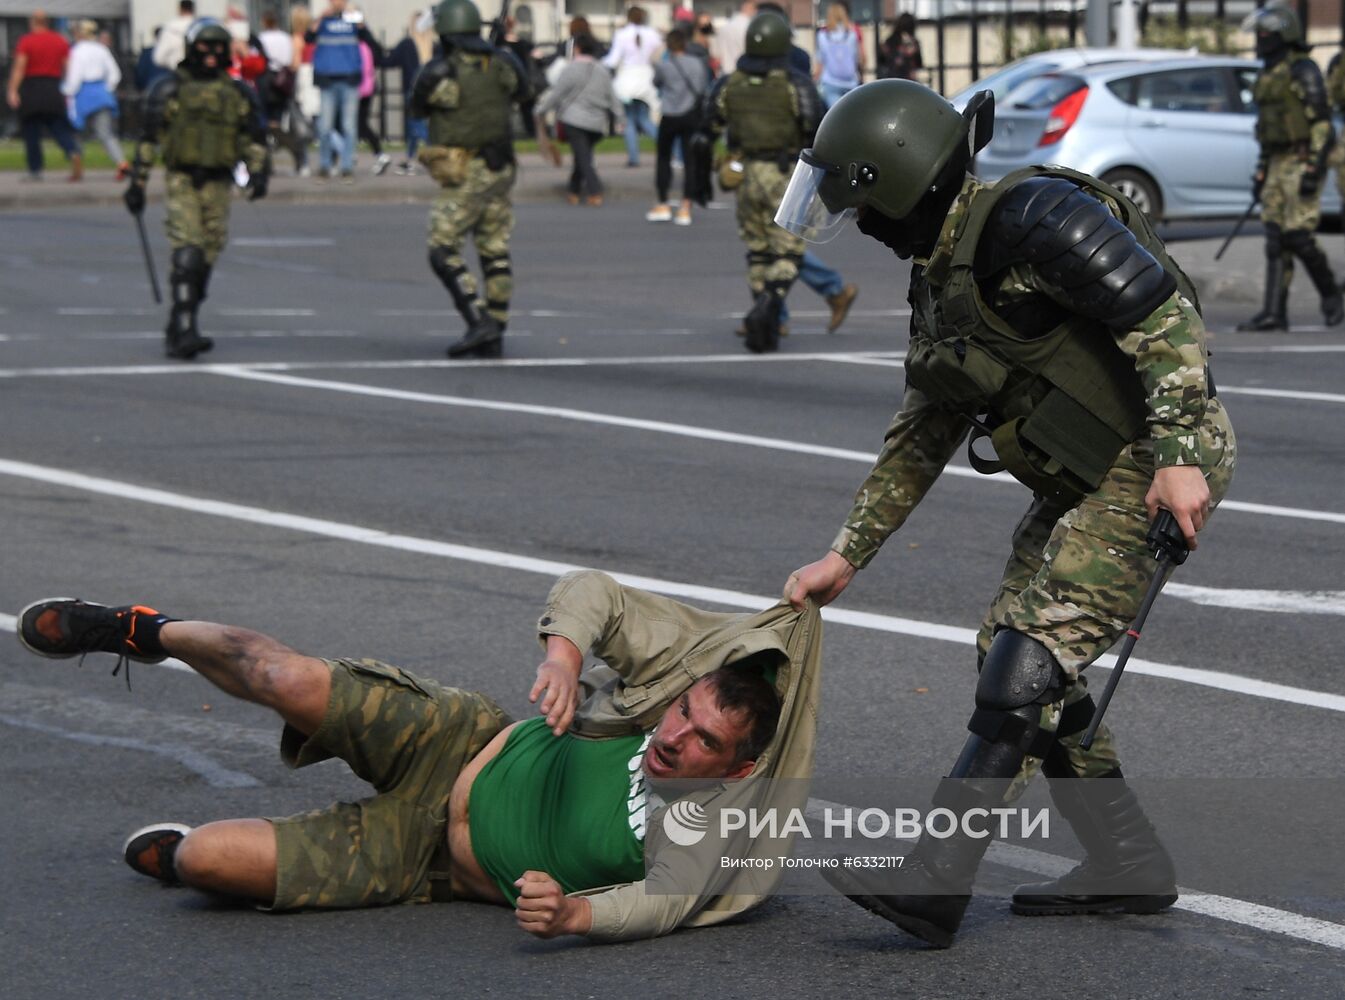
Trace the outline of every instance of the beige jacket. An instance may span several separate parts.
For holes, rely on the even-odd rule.
[[[801,613],[784,603],[752,615],[708,612],[623,585],[598,571],[580,571],[563,576],[552,589],[538,627],[544,645],[547,635],[565,636],[581,650],[590,650],[606,664],[588,669],[581,679],[586,695],[570,728],[578,735],[600,738],[653,729],[664,713],[695,681],[725,664],[755,654],[778,654],[777,688],[782,698],[781,719],[775,737],[750,776],[738,781],[716,783],[677,798],[679,803],[691,800],[705,810],[712,833],[694,849],[675,844],[664,829],[665,806],[650,814],[646,835],[646,877],[643,881],[584,891],[593,911],[592,939],[606,942],[654,937],[684,926],[706,926],[722,922],[759,904],[779,880],[781,868],[722,868],[720,857],[771,859],[790,852],[792,835],[760,836],[749,840],[741,833],[719,842],[718,809],[775,809],[780,814],[805,807],[812,770],[820,687],[821,617],[814,604]]]

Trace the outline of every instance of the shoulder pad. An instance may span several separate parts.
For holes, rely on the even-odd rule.
[[[1294,60],[1290,67],[1290,73],[1293,81],[1301,87],[1310,112],[1314,112],[1313,117],[1325,119],[1329,114],[1324,77],[1316,62],[1307,56]]]
[[[456,77],[456,68],[449,59],[441,56],[433,59],[422,66],[414,81],[410,98],[410,107],[415,117],[428,117],[428,99],[441,82]]]
[[[168,103],[177,95],[179,88],[179,80],[176,73],[164,75],[152,85],[143,97],[142,138],[154,142],[163,127]]]
[[[1044,278],[1063,292],[1062,304],[1084,316],[1096,319],[1117,330],[1129,329],[1163,303],[1177,289],[1177,282],[1104,204],[1070,181],[1058,177],[1040,176],[1021,180],[1001,195],[982,241],[990,240],[989,252],[1003,265],[1022,260],[1036,267]]]
[[[521,60],[515,52],[508,48],[500,47],[494,51],[494,56],[500,59],[516,76],[516,85],[512,97],[517,100],[526,102],[531,96],[529,78],[526,70]]]
[[[265,144],[266,140],[266,133],[265,116],[258,94],[253,87],[241,80],[233,80],[232,82],[236,90],[244,100],[248,109],[247,119],[245,124],[246,130],[253,141]]]

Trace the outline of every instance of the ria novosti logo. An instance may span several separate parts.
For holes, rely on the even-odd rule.
[[[664,814],[663,821],[664,832],[674,844],[684,847],[694,846],[702,841],[708,833],[709,819],[704,808],[698,803],[687,800],[679,800],[670,805]]]

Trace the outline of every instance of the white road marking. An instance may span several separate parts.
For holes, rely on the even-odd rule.
[[[56,310],[58,315],[67,316],[92,316],[96,317],[111,316],[135,316],[155,314],[158,310],[142,307],[61,307]]]
[[[542,575],[553,578],[582,567],[578,565],[387,532],[379,529],[197,497],[30,463],[0,459],[0,474],[160,506],[396,550]],[[1345,712],[1345,696],[1292,687],[1222,672],[1130,659],[1127,671],[1334,712]],[[974,643],[976,630],[874,613],[828,608],[823,612],[827,621],[860,628],[969,645]],[[674,596],[756,611],[776,603],[776,598],[677,582],[608,570],[615,578],[628,585]],[[1095,666],[1107,668],[1114,664],[1114,657],[1102,657]]]
[[[1230,346],[1220,345],[1216,353],[1222,354],[1229,353],[1252,354],[1273,354],[1277,353],[1298,354],[1345,353],[1345,344],[1338,344],[1330,345],[1284,345],[1262,346]]]
[[[286,317],[290,316],[301,317],[310,317],[316,315],[316,310],[309,308],[226,308],[219,309],[220,315],[246,317]]]
[[[233,246],[272,248],[297,248],[333,246],[336,242],[334,238],[322,237],[231,237],[230,242]]]
[[[1217,385],[1217,392],[1221,395],[1225,394],[1272,398],[1281,398],[1306,401],[1345,403],[1345,394],[1297,390]]]
[[[1163,593],[1201,605],[1255,611],[1284,613],[1345,615],[1345,591],[1307,591],[1216,588],[1170,582],[1164,586]]]

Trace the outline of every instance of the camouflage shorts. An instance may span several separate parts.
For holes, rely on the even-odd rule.
[[[345,761],[358,776],[374,785],[377,796],[285,818],[271,818],[277,841],[277,885],[272,910],[355,907],[430,901],[430,862],[445,837],[448,796],[459,773],[510,720],[492,700],[480,694],[447,687],[374,660],[326,660],[332,672],[332,690],[325,717],[317,731],[308,737],[286,725],[280,751],[287,765],[298,768],[334,757]]]

